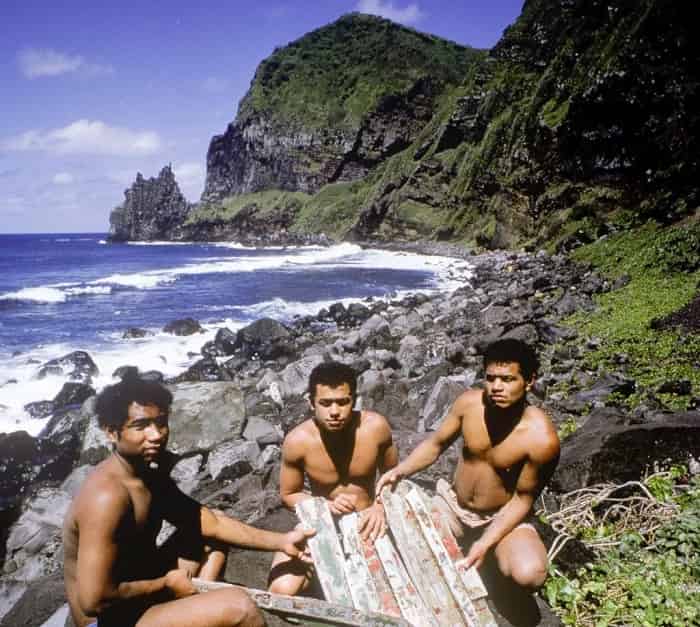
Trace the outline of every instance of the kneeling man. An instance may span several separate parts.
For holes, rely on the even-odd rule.
[[[65,587],[72,615],[77,627],[206,627],[259,626],[264,624],[261,614],[248,595],[236,589],[219,590],[198,595],[189,578],[195,575],[214,580],[223,565],[223,556],[220,551],[209,552],[205,540],[271,551],[282,551],[291,558],[302,555],[310,532],[295,531],[283,534],[260,530],[202,506],[179,490],[167,471],[168,414],[173,395],[160,384],[132,378],[104,389],[97,398],[98,420],[112,442],[114,453],[96,467],[85,481],[68,511],[63,528]],[[179,529],[161,548],[156,547],[156,537],[165,519]]]
[[[438,480],[436,502],[448,516],[452,530],[459,539],[472,543],[464,562],[465,566],[481,566],[488,551],[493,550],[500,571],[519,585],[536,591],[543,583],[547,572],[547,552],[533,525],[529,522],[534,502],[553,472],[559,457],[559,439],[550,419],[542,410],[527,403],[526,394],[533,384],[538,366],[536,354],[526,343],[506,338],[491,344],[484,354],[485,388],[467,390],[457,399],[436,431],[425,440],[399,465],[382,476],[377,485],[377,494],[386,486],[428,467],[461,435],[463,439],[462,453],[451,486],[444,480]]]
[[[375,501],[374,486],[378,471],[383,472],[397,465],[398,455],[387,419],[375,412],[354,410],[357,381],[355,372],[351,367],[337,362],[327,362],[319,365],[311,372],[308,386],[309,400],[314,415],[288,433],[283,443],[280,479],[280,492],[283,503],[292,510],[299,501],[316,496],[326,497],[332,514],[339,515],[360,511],[359,531],[363,538],[373,541],[384,532],[386,527],[383,506]],[[308,588],[314,572],[307,564],[287,554],[278,553],[274,557],[270,574],[269,591],[293,595]],[[304,490],[304,477],[309,481],[310,493]]]

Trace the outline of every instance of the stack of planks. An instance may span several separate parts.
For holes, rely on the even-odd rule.
[[[486,603],[487,592],[476,570],[472,568],[467,570],[456,565],[463,555],[443,516],[420,487],[410,481],[401,481],[393,492],[385,489],[382,496],[390,532],[371,544],[362,540],[357,531],[357,513],[338,518],[339,534],[324,498],[313,498],[302,501],[296,506],[297,515],[304,525],[315,528],[317,533],[308,543],[327,602],[342,607],[350,607],[366,615],[360,625],[413,625],[419,627],[465,626],[472,627],[493,627],[497,624]]]

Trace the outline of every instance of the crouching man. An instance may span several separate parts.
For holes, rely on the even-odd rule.
[[[484,355],[485,388],[467,390],[457,399],[437,430],[419,445],[404,461],[381,477],[377,486],[377,495],[385,487],[430,466],[461,435],[463,439],[462,453],[451,485],[442,479],[438,481],[435,502],[447,515],[455,536],[470,546],[464,562],[465,566],[481,566],[488,552],[493,551],[500,571],[520,586],[536,591],[543,583],[547,572],[547,552],[535,528],[529,520],[535,500],[553,472],[559,457],[559,439],[550,419],[542,410],[527,403],[525,394],[533,385],[539,362],[533,350],[522,341],[507,339],[490,344]]]
[[[303,422],[288,433],[283,443],[280,479],[280,492],[283,503],[292,510],[299,501],[316,496],[327,498],[331,513],[338,515],[360,512],[359,531],[362,537],[373,542],[386,528],[383,506],[375,501],[374,487],[378,472],[383,472],[397,465],[398,455],[387,420],[379,414],[371,411],[357,411],[353,409],[356,398],[356,374],[351,367],[337,362],[320,363],[310,374],[308,390],[313,417]],[[311,583],[317,584],[312,568],[306,563],[288,553],[277,553],[273,559],[269,580],[269,591],[293,595],[309,589]],[[304,490],[304,479],[308,479],[310,493]]]
[[[178,627],[258,626],[265,624],[258,609],[246,594],[236,589],[220,590],[197,595],[190,579],[193,575],[215,580],[223,564],[223,553],[208,551],[210,541],[269,551],[280,551],[292,558],[300,558],[311,533],[297,530],[284,535],[258,529],[202,506],[179,490],[166,471],[169,409],[172,401],[172,394],[160,384],[132,378],[103,389],[97,400],[98,421],[113,445],[113,453],[97,466],[85,481],[68,511],[63,528],[65,586],[73,619],[78,627]],[[156,537],[165,519],[178,528],[173,537],[160,548],[156,546]]]

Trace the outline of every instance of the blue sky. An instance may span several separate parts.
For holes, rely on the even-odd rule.
[[[106,232],[110,210],[123,201],[123,191],[132,183],[138,170],[146,177],[155,176],[163,166],[171,162],[182,191],[190,201],[198,200],[204,185],[206,151],[211,137],[224,131],[248,87],[259,62],[279,47],[352,11],[378,14],[422,31],[476,47],[490,48],[519,14],[524,0],[358,0],[292,1],[260,0],[256,2],[172,0],[168,3],[126,0],[107,3],[84,0],[1,0],[0,5],[0,233],[43,232]]]

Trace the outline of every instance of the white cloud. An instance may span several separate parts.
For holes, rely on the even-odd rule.
[[[412,3],[403,8],[396,6],[389,0],[358,0],[356,10],[362,13],[377,15],[406,25],[414,24],[420,21],[425,15],[419,7],[417,3]]]
[[[21,72],[27,78],[51,77],[71,73],[78,73],[89,76],[111,74],[115,71],[111,66],[89,63],[81,55],[71,55],[49,49],[38,49],[30,48],[22,51],[18,54],[18,61]]]
[[[119,156],[142,156],[156,153],[161,149],[162,143],[158,134],[152,131],[135,131],[120,127],[112,127],[101,121],[93,121],[82,119],[64,127],[47,131],[31,130],[1,142],[0,147],[6,150],[19,151],[33,151],[57,154],[85,154]]]
[[[73,175],[67,172],[59,172],[52,177],[52,182],[56,185],[68,185],[74,182],[74,178]]]

